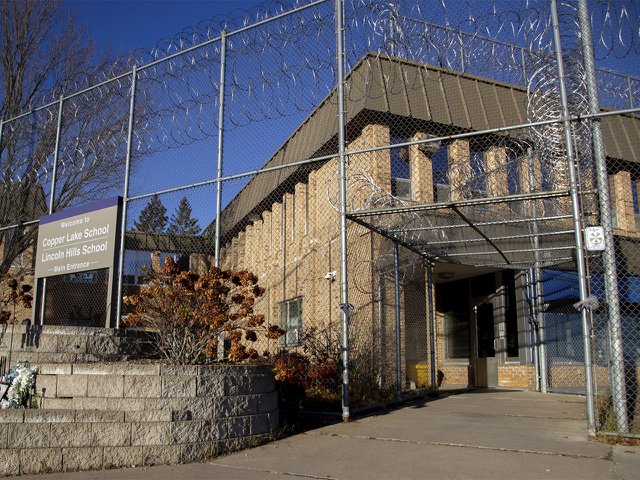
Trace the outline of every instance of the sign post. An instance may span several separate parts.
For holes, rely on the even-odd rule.
[[[38,232],[35,267],[36,291],[34,297],[39,300],[38,279],[60,275],[73,274],[107,268],[109,269],[105,327],[109,328],[110,324],[116,256],[116,248],[119,238],[122,201],[121,197],[114,197],[83,206],[69,209],[49,215],[41,217]],[[40,319],[40,324],[44,324],[44,313]],[[39,310],[34,307],[34,318]],[[45,302],[44,298],[40,301]]]

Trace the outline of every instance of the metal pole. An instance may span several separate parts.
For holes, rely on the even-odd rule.
[[[51,182],[49,203],[48,210],[48,214],[51,215],[54,211],[55,192],[56,188],[58,160],[61,130],[64,97],[61,95],[59,100],[57,124],[56,129],[56,136],[54,150],[54,154],[52,170],[52,178]],[[46,304],[47,278],[43,278],[40,296],[41,294],[40,309],[40,325],[44,324]]]
[[[526,65],[525,50],[524,48],[520,48],[521,56],[522,67],[523,79],[523,84],[526,88],[528,85],[528,81],[526,69]]]
[[[390,48],[390,52],[392,56],[396,56],[396,27],[395,12],[392,10],[390,13],[390,41],[391,43]]]
[[[541,274],[539,252],[540,248],[539,243],[539,232],[537,220],[537,200],[532,200],[532,216],[533,220],[532,225],[534,256],[534,268],[531,273],[532,282],[532,295],[535,302],[533,305],[535,345],[539,371],[539,390],[545,394],[548,388],[547,365],[546,346],[545,342],[544,315],[542,312],[541,297]],[[536,184],[534,168],[535,168],[532,150],[530,146],[527,150],[527,157],[529,176],[529,193],[533,193],[536,189]]]
[[[218,128],[218,144],[217,167],[216,202],[215,244],[214,257],[214,263],[215,267],[219,267],[220,263],[220,244],[221,226],[220,222],[222,197],[222,184],[221,180],[223,173],[223,141],[224,111],[225,80],[226,64],[226,31],[223,30],[221,34],[220,86],[219,95]]]
[[[535,312],[537,321],[536,325],[536,335],[538,343],[538,356],[540,367],[541,376],[540,381],[541,392],[546,393],[549,387],[548,372],[548,362],[546,344],[546,319],[543,307],[543,294],[544,294],[542,278],[542,272],[538,263],[533,270],[534,277]]]
[[[433,297],[433,263],[429,260],[427,260],[427,284],[429,292],[429,339],[430,361],[430,366],[431,386],[433,390],[436,390],[438,386],[437,381],[436,358],[435,347],[435,313]]]
[[[341,301],[343,305],[348,304],[348,275],[347,252],[346,188],[345,124],[344,85],[344,65],[345,61],[344,44],[344,0],[335,0],[336,41],[337,45],[337,75],[338,113],[338,146],[339,164],[340,210],[341,274]],[[349,394],[349,350],[348,327],[349,315],[345,310],[341,310],[343,315],[342,328],[342,358],[343,364],[342,381],[342,415],[343,421],[348,422],[350,417]]]
[[[587,285],[585,261],[583,246],[582,229],[579,206],[579,201],[575,170],[575,161],[569,116],[561,42],[557,6],[557,0],[551,0],[551,12],[560,94],[565,145],[573,219],[576,250],[576,259],[579,287],[580,301],[584,302],[587,297]],[[587,309],[583,308],[581,312],[583,334],[585,378],[587,409],[587,419],[589,432],[595,434],[595,417],[590,338],[589,318]]]
[[[57,170],[59,151],[60,138],[62,121],[63,105],[63,96],[61,95],[59,102],[58,114],[56,132],[56,138],[55,142],[53,163],[52,172],[52,177],[49,204],[48,214],[52,214],[54,209],[55,190],[56,186],[57,176]]]
[[[379,330],[378,339],[379,344],[378,347],[378,353],[379,357],[378,362],[378,387],[382,390],[384,383],[384,345],[383,343],[384,337],[383,333],[384,325],[383,317],[384,313],[384,305],[382,275],[378,270],[377,275],[378,283],[377,287],[378,293],[378,332]]]
[[[618,433],[628,433],[629,429],[627,408],[622,336],[617,269],[616,263],[610,195],[603,135],[599,118],[591,121],[592,132],[594,160],[599,197],[600,222],[604,230],[605,249],[602,253],[602,259],[604,274],[606,300],[608,308],[609,320],[608,324],[611,350],[611,371],[612,395],[615,408]],[[597,113],[599,110],[598,93],[596,84],[594,59],[587,3],[586,0],[578,0],[578,9],[582,48],[590,113]]]
[[[3,374],[7,372],[11,369],[11,364],[13,343],[13,339],[15,324],[11,326],[12,330],[11,335],[9,342],[8,353],[8,358],[6,366],[6,371],[2,371]],[[2,143],[3,135],[4,121],[0,117],[0,162],[1,164],[2,150]],[[34,294],[34,299],[37,298]],[[14,322],[15,320],[15,313],[14,315]],[[35,305],[34,308],[35,310]]]
[[[399,246],[398,242],[394,242],[394,285],[395,313],[396,347],[396,378],[397,398],[398,402],[402,400],[402,356],[401,343],[400,292],[399,269]]]
[[[464,46],[462,36],[462,34],[459,30],[457,35],[460,48],[460,56],[461,68],[461,72],[465,72]]]
[[[128,123],[127,144],[126,156],[122,214],[121,219],[120,244],[118,267],[118,292],[116,316],[116,328],[120,328],[120,321],[122,313],[122,300],[123,288],[124,266],[126,227],[129,189],[129,180],[131,157],[131,148],[133,131],[135,100],[137,77],[137,69],[134,65],[132,72],[132,78],[130,102],[130,107]]]
[[[534,293],[534,280],[533,269],[530,268],[526,274],[527,293],[529,302],[529,311],[530,319],[529,323],[530,327],[530,340],[532,348],[532,354],[536,379],[536,390],[541,391],[541,381],[538,346],[539,346],[537,335],[537,325],[536,327],[537,320],[535,310],[535,305],[536,299]]]

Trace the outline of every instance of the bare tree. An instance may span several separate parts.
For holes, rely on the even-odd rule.
[[[55,101],[66,94],[62,107],[53,210],[58,210],[115,193],[114,188],[121,183],[124,159],[130,77],[104,83],[105,79],[115,76],[122,68],[120,64],[105,57],[95,62],[93,45],[83,28],[78,27],[72,15],[56,0],[0,0],[0,118],[3,122],[0,150],[0,227],[16,225],[36,219],[47,212],[51,187],[60,102]],[[7,272],[15,258],[31,246],[36,235],[36,226],[0,231],[0,273]],[[70,94],[101,83],[102,85],[69,98]]]

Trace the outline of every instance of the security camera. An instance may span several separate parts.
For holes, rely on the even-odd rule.
[[[334,271],[327,272],[324,277],[326,279],[332,281],[334,281],[337,274],[337,273],[334,269]]]

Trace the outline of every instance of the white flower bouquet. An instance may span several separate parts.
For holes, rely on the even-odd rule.
[[[38,366],[31,367],[24,364],[19,364],[12,367],[9,373],[0,379],[0,382],[10,386],[6,393],[6,398],[0,399],[0,408],[24,408],[28,406],[27,404],[31,393],[35,385],[36,376],[38,371]]]

